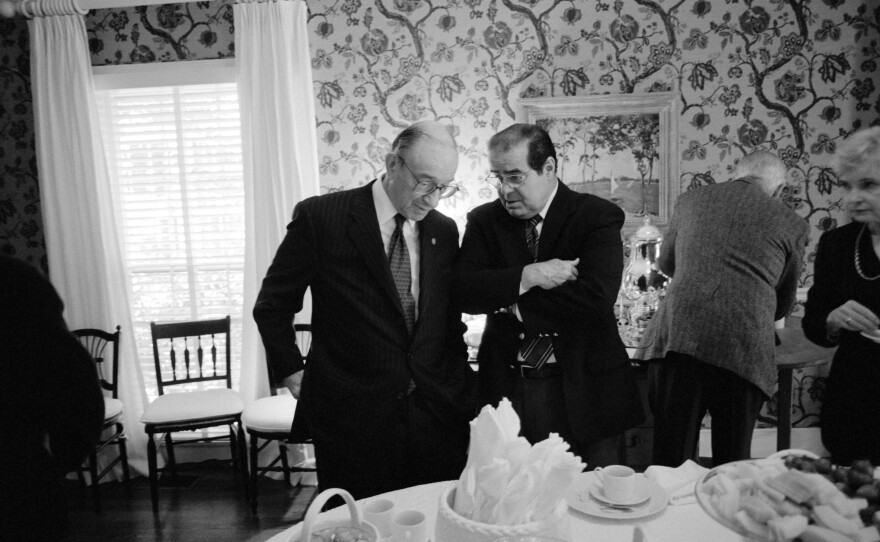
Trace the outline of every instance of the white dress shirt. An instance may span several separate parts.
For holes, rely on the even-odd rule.
[[[386,257],[390,257],[390,246],[391,238],[396,227],[394,217],[398,212],[388,196],[380,179],[373,183],[372,190],[373,199]],[[420,287],[419,277],[420,251],[418,229],[418,222],[407,218],[403,225],[403,234],[409,254],[412,281],[411,292],[415,301],[415,316],[418,320],[418,306]]]

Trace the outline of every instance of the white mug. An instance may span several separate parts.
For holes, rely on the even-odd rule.
[[[376,499],[368,502],[363,505],[363,511],[364,519],[375,527],[381,539],[392,535],[392,519],[394,511],[394,503],[387,499]]]
[[[603,495],[611,501],[618,502],[627,502],[632,500],[635,495],[635,472],[632,468],[621,465],[611,465],[606,467],[597,467],[594,471],[602,484]]]
[[[393,516],[392,523],[392,531],[395,542],[428,542],[427,527],[424,513],[414,510],[406,510],[398,513]]]

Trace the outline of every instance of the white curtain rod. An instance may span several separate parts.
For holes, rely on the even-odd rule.
[[[180,3],[182,0],[75,0],[79,7],[84,10],[111,8],[119,8],[146,5],[157,5],[173,3]],[[25,4],[31,3],[35,0],[0,0],[0,16],[10,18],[19,15],[28,16]]]

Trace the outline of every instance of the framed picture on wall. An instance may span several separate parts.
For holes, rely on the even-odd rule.
[[[548,132],[556,147],[558,177],[572,189],[596,195],[614,202],[625,211],[626,219],[623,232],[628,236],[641,225],[645,216],[650,216],[653,223],[662,229],[668,224],[675,200],[680,191],[677,154],[678,95],[674,93],[635,94],[519,99],[516,121],[541,125]]]

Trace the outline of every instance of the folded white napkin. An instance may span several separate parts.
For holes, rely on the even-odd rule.
[[[708,469],[691,460],[687,460],[680,466],[675,468],[663,466],[653,465],[646,469],[644,475],[662,487],[669,495],[669,504],[676,505],[692,503],[696,501],[694,490],[695,483]]]
[[[471,435],[467,464],[461,475],[456,489],[453,509],[460,515],[481,522],[498,525],[513,525],[545,519],[554,513],[574,479],[586,466],[568,450],[570,446],[556,434],[551,434],[547,439],[533,445],[519,435],[520,421],[509,400],[502,398],[497,409],[489,405],[483,408],[477,418],[470,422]]]

